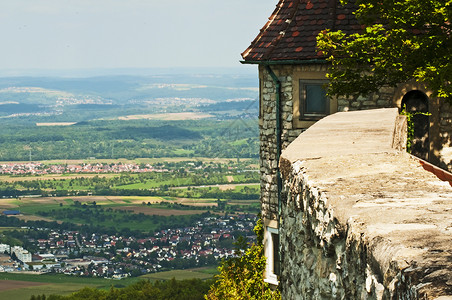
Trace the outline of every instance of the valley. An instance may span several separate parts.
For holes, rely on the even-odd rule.
[[[103,76],[87,78],[62,78],[30,77],[0,78],[0,213],[0,245],[4,252],[0,258],[0,280],[15,280],[14,288],[0,289],[0,298],[28,299],[37,294],[68,294],[85,286],[106,289],[111,286],[124,287],[141,279],[160,280],[198,278],[205,280],[216,274],[216,267],[221,259],[233,256],[238,242],[242,237],[251,243],[255,238],[253,229],[260,207],[259,201],[258,126],[257,83],[254,74],[156,74],[136,76]]]

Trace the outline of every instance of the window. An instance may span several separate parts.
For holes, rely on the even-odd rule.
[[[267,261],[265,277],[265,281],[269,283],[274,285],[278,285],[278,276],[280,273],[280,266],[279,243],[279,232],[277,228],[267,227],[266,229],[266,233],[265,237],[266,241],[264,242],[265,246],[265,256],[267,257]]]
[[[330,113],[330,109],[329,100],[326,95],[325,86],[326,82],[321,80],[300,80],[299,84],[300,90],[300,120],[318,120],[322,118]]]
[[[279,237],[278,233],[271,233],[273,245],[273,273],[276,275],[280,275],[280,268],[279,241]]]

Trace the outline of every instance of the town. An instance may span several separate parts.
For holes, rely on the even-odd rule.
[[[60,230],[48,228],[39,228],[23,227],[12,234],[16,239],[20,236],[24,245],[39,251],[33,252],[29,249],[19,246],[0,243],[0,272],[37,273],[60,273],[70,275],[100,277],[116,279],[173,269],[182,269],[208,265],[216,265],[223,258],[235,256],[236,241],[245,239],[248,243],[254,242],[256,238],[253,232],[257,217],[251,214],[244,214],[230,215],[226,214],[206,217],[190,226],[160,230],[145,238],[102,234],[98,233],[86,234],[78,231]]]
[[[0,163],[0,174],[9,175],[41,175],[52,174],[81,173],[117,173],[130,172],[134,173],[151,172],[163,172],[168,171],[168,169],[162,168],[155,168],[149,164],[117,163],[106,164],[98,163],[89,164],[91,163],[75,164],[58,164],[46,165],[40,162],[17,163],[13,162],[9,163]]]

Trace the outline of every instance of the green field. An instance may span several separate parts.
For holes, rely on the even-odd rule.
[[[212,278],[214,275],[218,274],[217,268],[198,268],[196,269],[178,270],[174,270],[144,275],[140,278],[145,278],[152,281],[159,280],[169,280],[173,278],[180,280],[196,278],[204,280]]]
[[[170,210],[165,216],[162,215],[152,214],[153,207],[138,205],[134,205],[130,206],[131,202],[129,202],[127,208],[131,208],[135,207],[140,210],[142,214],[136,214],[135,211],[131,212],[124,210],[113,209],[107,205],[99,206],[86,205],[80,206],[70,206],[66,205],[61,206],[56,204],[44,205],[25,205],[19,207],[22,213],[30,215],[37,215],[52,220],[78,224],[85,224],[98,227],[107,228],[115,228],[116,230],[129,229],[133,231],[147,232],[151,232],[165,225],[172,226],[178,224],[184,224],[192,222],[197,217],[192,213],[186,213],[182,212],[181,215],[172,215]],[[200,210],[199,212],[195,212],[195,214],[200,214],[204,212]],[[121,207],[125,205],[116,205],[115,208]],[[160,208],[166,209],[169,207],[161,206]],[[143,214],[149,212],[150,215]]]
[[[139,278],[128,278],[117,281],[109,279],[97,278],[89,278],[52,274],[38,275],[10,273],[0,273],[0,282],[6,280],[12,280],[45,283],[45,285],[35,286],[9,290],[4,291],[0,291],[0,299],[28,300],[32,295],[36,295],[47,294],[45,295],[56,294],[65,295],[79,290],[85,287],[91,287],[99,289],[108,289],[112,286],[116,286],[120,287],[131,284],[141,279]]]
[[[0,291],[0,299],[28,300],[29,300],[32,295],[41,295],[43,294],[48,295],[52,294],[63,295],[67,295],[77,291],[85,287],[100,288],[97,286],[88,284],[84,285],[66,283],[62,284],[54,283],[56,284],[48,284],[44,285],[27,287],[18,289],[13,289],[4,291]]]
[[[205,267],[201,268],[182,270],[175,270],[144,275],[139,277],[116,280],[111,279],[79,277],[53,274],[35,275],[29,274],[7,273],[0,273],[0,282],[9,280],[22,281],[45,283],[45,285],[35,286],[9,290],[0,291],[0,299],[23,300],[29,300],[32,295],[53,294],[66,295],[82,289],[84,287],[91,287],[99,289],[108,289],[112,286],[118,287],[123,287],[143,279],[152,281],[161,280],[169,280],[173,278],[180,280],[198,278],[203,280],[212,278],[219,271],[214,267]]]
[[[0,233],[7,231],[15,230],[20,231],[25,231],[28,229],[24,229],[15,227],[0,227]]]
[[[199,157],[162,157],[160,158],[145,158],[127,159],[123,158],[113,159],[87,159],[73,160],[75,159],[46,160],[42,161],[48,164],[83,164],[81,163],[90,164],[97,163],[110,164],[114,163],[131,164],[142,164],[140,163],[149,164],[153,164],[166,162],[170,163],[185,162],[200,162],[211,163],[209,162],[225,164],[232,162],[236,162],[238,160],[235,158],[221,158]],[[26,163],[30,161],[1,161],[7,163]],[[240,161],[245,162],[255,160],[250,158],[241,158]]]
[[[174,166],[172,171],[159,173],[157,172],[149,172],[136,174],[132,173],[108,174],[57,174],[38,176],[18,176],[4,175],[0,176],[0,196],[31,195],[42,195],[44,196],[56,194],[61,196],[78,192],[87,195],[88,192],[99,195],[113,195],[118,194],[123,195],[126,190],[136,190],[129,193],[136,196],[137,191],[143,195],[148,195],[152,189],[153,195],[166,196],[165,192],[174,187],[195,186],[210,186],[232,184],[256,184],[260,181],[258,172],[249,172],[239,173],[235,171],[227,170],[227,165],[210,165],[204,170],[194,170],[188,172],[184,170],[181,173],[179,168]]]

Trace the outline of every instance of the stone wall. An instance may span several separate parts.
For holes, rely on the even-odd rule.
[[[337,111],[341,112],[342,111],[366,110],[368,109],[383,108],[396,107],[397,105],[394,101],[395,88],[386,87],[381,89],[378,93],[373,93],[365,97],[363,96],[340,97],[338,100],[338,107]]]
[[[260,92],[260,152],[261,196],[262,213],[264,218],[271,220],[277,219],[278,210],[277,173],[276,122],[276,84],[264,66],[259,66]],[[298,80],[303,79],[325,79],[328,65],[324,64],[305,65],[272,65],[271,68],[281,83],[280,101],[281,105],[281,148],[284,149],[305,130],[315,122],[305,122],[299,120],[299,99]],[[396,107],[392,100],[395,89],[382,89],[381,93],[375,93],[365,97],[355,97],[332,99],[331,112],[366,109],[390,107]]]
[[[284,181],[284,193],[280,228],[281,266],[280,285],[283,299],[452,299],[452,189],[448,182],[443,182],[431,173],[424,170],[418,160],[403,151],[394,150],[392,145],[404,144],[394,140],[406,135],[394,132],[396,128],[405,128],[397,124],[399,119],[397,109],[378,109],[369,111],[340,113],[324,118],[302,134],[286,148],[281,157],[280,166]]]
[[[259,66],[260,89],[260,156],[261,196],[262,212],[264,219],[277,220],[278,208],[277,175],[276,122],[276,84],[264,66]],[[299,107],[299,97],[298,80],[303,79],[325,79],[328,65],[324,64],[308,65],[270,65],[271,68],[281,83],[281,145],[282,151],[304,131],[316,122],[300,122],[298,113]],[[431,145],[430,162],[452,172],[452,106],[444,100],[431,99],[429,108],[432,113],[431,120],[430,140]],[[404,94],[412,90],[421,90],[431,97],[431,92],[427,91],[422,85],[411,85],[407,84],[397,88],[383,88],[377,93],[373,93],[365,97],[361,96],[355,97],[340,97],[336,99],[331,99],[331,113],[346,111],[364,110],[381,108],[398,107]]]
[[[261,114],[259,123],[260,131],[260,152],[261,198],[262,215],[265,219],[272,220],[277,220],[278,210],[277,169],[278,171],[276,132],[276,85],[269,73],[261,65],[259,68],[261,92],[260,93],[260,110]],[[292,83],[292,74],[290,68],[277,67],[273,67],[274,71],[281,83],[281,92],[280,96],[281,102],[281,127],[282,133],[281,137],[282,149],[285,149],[304,129],[296,129],[292,128],[293,110]]]
[[[452,145],[451,141],[452,137],[452,105],[445,100],[441,100],[439,108],[439,116],[438,125],[439,137],[437,143],[433,143],[434,147],[436,146],[438,149],[439,162],[439,166],[447,170],[452,171]]]

